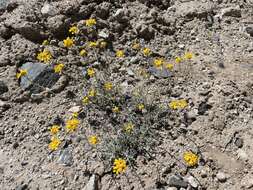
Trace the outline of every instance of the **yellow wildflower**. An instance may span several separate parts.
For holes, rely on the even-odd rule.
[[[180,100],[174,100],[170,102],[169,107],[172,109],[182,109],[188,106],[188,104],[186,100],[182,99]]]
[[[41,52],[39,54],[38,52],[37,59],[42,62],[47,63],[52,59],[52,55],[50,51],[45,49]]]
[[[82,100],[83,104],[89,104],[90,101],[88,96],[85,96],[85,98],[84,96]]]
[[[88,46],[91,48],[96,48],[98,46],[98,42],[94,41],[93,43],[92,41],[88,43]]]
[[[118,106],[114,106],[112,109],[112,112],[115,113],[119,113],[120,111],[120,110]]]
[[[96,95],[96,91],[94,89],[90,89],[88,92],[88,97],[95,97]]]
[[[132,44],[132,48],[135,50],[139,50],[141,47],[140,43],[136,42],[135,42]]]
[[[95,19],[89,18],[91,19],[87,19],[85,22],[85,23],[87,27],[91,27],[95,25],[96,25],[96,19]]]
[[[198,163],[199,158],[198,155],[195,154],[189,151],[188,151],[183,154],[183,158],[186,164],[190,167],[196,166]]]
[[[174,67],[173,64],[169,63],[166,63],[165,66],[165,68],[171,71],[171,69],[172,71]]]
[[[193,54],[190,52],[186,52],[184,56],[184,60],[185,59],[191,60],[193,58]]]
[[[51,140],[50,144],[49,145],[49,149],[53,151],[57,150],[61,142],[60,139],[54,136]]]
[[[116,53],[116,57],[121,58],[125,56],[125,54],[123,50],[117,50]]]
[[[117,175],[121,173],[124,173],[126,171],[127,167],[126,161],[124,159],[120,158],[119,159],[115,159],[114,161],[113,172],[114,173]]]
[[[140,111],[141,111],[145,108],[144,104],[141,103],[137,105],[137,109]]]
[[[176,63],[181,63],[183,59],[180,57],[176,57],[175,60]]]
[[[134,125],[130,122],[126,124],[125,123],[124,130],[125,132],[130,133],[133,131],[134,127]]]
[[[108,91],[112,90],[113,86],[114,85],[110,82],[106,82],[104,85],[104,89],[107,91]]]
[[[79,54],[81,56],[87,56],[87,51],[84,49],[82,49]]]
[[[155,64],[153,65],[157,68],[161,68],[164,63],[164,59],[162,58],[157,58],[159,59],[155,59],[153,64]]]
[[[91,145],[95,145],[98,144],[99,140],[97,136],[95,135],[93,135],[89,137],[88,140]]]
[[[105,48],[107,47],[107,42],[106,41],[102,41],[101,43],[100,41],[100,48],[104,49]]]
[[[71,132],[75,131],[78,126],[80,122],[77,118],[72,118],[74,119],[67,120],[66,125],[67,132]]]
[[[144,48],[142,51],[145,57],[146,56],[150,56],[151,54],[152,53],[150,48]]]
[[[68,37],[64,40],[63,41],[64,47],[70,48],[71,47],[74,45],[74,40],[72,38]]]
[[[57,73],[61,73],[63,68],[64,68],[64,64],[60,63],[54,66],[54,72]]]
[[[60,126],[58,125],[53,125],[50,129],[50,131],[52,135],[56,135],[59,131],[60,130]]]
[[[88,76],[90,77],[94,77],[95,75],[95,70],[92,68],[88,68],[87,71]]]
[[[23,76],[27,75],[27,70],[25,69],[20,69],[18,73],[16,75],[17,80],[18,79],[22,77]]]
[[[49,41],[48,40],[44,40],[42,43],[43,46],[45,46],[49,45]]]
[[[74,118],[78,118],[78,112],[74,112],[73,114],[72,112],[72,117]]]
[[[72,26],[69,30],[69,32],[73,35],[78,33],[79,31],[77,26]]]

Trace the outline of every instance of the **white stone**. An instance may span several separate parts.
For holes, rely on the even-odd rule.
[[[187,177],[187,180],[189,183],[193,188],[197,188],[199,186],[199,182],[196,180],[197,179],[192,176],[188,176],[190,177]]]
[[[56,14],[56,11],[55,11],[53,6],[48,3],[45,3],[43,7],[41,8],[41,12],[43,15],[47,15],[52,16]]]
[[[75,113],[78,112],[76,113],[80,112],[81,108],[80,106],[73,106],[75,107],[71,107],[69,110],[70,113]]]
[[[240,149],[237,150],[237,155],[239,159],[246,161],[248,160],[248,156],[246,152],[244,150]]]
[[[219,181],[221,182],[225,182],[227,179],[227,177],[225,173],[219,171],[216,176]]]
[[[94,174],[93,174],[89,181],[83,189],[84,190],[97,190],[97,176]]]

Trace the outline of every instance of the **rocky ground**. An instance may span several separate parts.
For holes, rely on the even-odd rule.
[[[159,189],[172,190],[181,189],[233,190],[253,189],[253,44],[253,0],[247,0],[129,0],[108,1],[98,0],[26,0],[0,0],[0,148],[0,186],[2,190],[49,189],[84,189],[88,190],[139,189],[152,190]],[[114,46],[114,50],[118,48],[131,49],[131,42],[138,38],[158,56],[171,60],[187,51],[195,53],[191,68],[183,66],[177,69],[173,76],[159,77],[155,72],[143,80],[137,73],[143,58],[138,54],[130,54],[125,57],[127,64],[112,65],[111,80],[129,91],[138,86],[161,93],[158,98],[163,102],[169,101],[170,97],[186,99],[190,105],[186,113],[177,120],[167,120],[168,124],[177,128],[169,131],[164,128],[159,131],[160,141],[154,159],[146,160],[141,156],[136,157],[136,169],[129,167],[124,175],[114,177],[96,158],[96,153],[88,149],[82,139],[82,131],[77,132],[67,147],[53,153],[47,149],[50,138],[48,128],[57,120],[64,118],[76,108],[83,92],[82,75],[82,66],[79,60],[69,52],[65,54],[58,43],[67,37],[69,27],[74,23],[81,25],[87,18],[96,18],[101,37],[110,40]],[[49,47],[54,57],[60,57],[69,67],[69,77],[61,76],[55,78],[40,64],[32,69],[45,72],[42,78],[30,81],[20,81],[16,79],[17,70],[22,67],[33,67],[29,62],[37,63],[36,56],[41,47],[42,41],[49,38],[53,41]],[[184,151],[189,149],[199,151],[201,158],[197,167],[188,169],[179,164]],[[46,84],[48,88],[39,92],[26,90],[30,83]],[[95,117],[97,113],[93,113],[90,117]]]

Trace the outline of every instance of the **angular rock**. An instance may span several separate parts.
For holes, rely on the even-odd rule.
[[[27,74],[26,76],[21,77],[20,84],[20,85],[23,89],[28,90],[28,88],[31,92],[36,93],[40,92],[44,90],[44,88],[52,88],[53,86],[58,80],[60,76],[58,74],[54,73],[52,68],[49,66],[45,64],[41,63],[36,63],[28,62],[23,65],[22,65],[21,69],[26,69],[28,73]]]
[[[199,181],[198,183],[197,179],[192,176],[187,177],[186,179],[193,188],[197,188],[199,185]]]
[[[188,187],[188,183],[184,181],[182,177],[175,175],[174,175],[170,177],[168,181],[168,185],[173,187],[182,188],[180,187],[186,188]]]
[[[94,174],[93,174],[89,180],[89,181],[83,189],[84,190],[97,190],[98,188],[98,183],[97,185],[98,180],[98,176]]]
[[[249,35],[253,37],[253,26],[251,27],[246,27],[245,30]]]
[[[67,166],[71,166],[73,164],[73,160],[72,151],[69,149],[65,149],[61,151],[60,156],[58,161],[59,163],[64,165]]]
[[[240,17],[241,17],[241,10],[239,4],[238,6],[225,8],[221,10],[221,17],[225,16]]]
[[[227,178],[226,174],[222,172],[219,171],[216,175],[217,179],[221,182],[226,182]]]
[[[2,81],[0,81],[0,95],[5,94],[3,93],[8,92],[8,86]]]
[[[152,25],[148,25],[141,22],[142,23],[137,23],[134,28],[135,32],[135,34],[136,32],[138,36],[145,39],[145,40],[149,40],[153,39],[155,35],[155,30],[150,26]]]
[[[55,11],[55,7],[54,7],[50,4],[46,2],[41,9],[42,16],[43,15],[48,16],[52,16],[56,15],[57,12]]]
[[[167,78],[173,75],[171,73],[169,70],[165,69],[161,69],[153,67],[150,67],[149,70],[149,72],[153,75],[158,78]]]
[[[176,7],[176,14],[180,16],[192,18],[196,16],[197,17],[202,17],[206,16],[209,12],[211,12],[213,5],[213,3],[209,2],[203,2],[196,0],[198,1],[193,1],[181,3],[177,6]]]

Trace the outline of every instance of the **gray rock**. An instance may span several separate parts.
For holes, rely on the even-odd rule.
[[[109,30],[108,29],[104,29],[102,30],[98,33],[98,35],[99,37],[104,39],[108,39],[110,35]]]
[[[46,16],[52,16],[56,15],[57,12],[55,11],[55,7],[54,7],[50,4],[46,2],[41,9],[41,13]]]
[[[169,70],[165,69],[160,69],[153,67],[151,67],[148,69],[151,74],[158,78],[166,78],[172,76],[171,72]]]
[[[0,0],[0,10],[3,9],[5,9],[6,8],[9,1],[10,0]]]
[[[243,146],[243,139],[239,138],[236,138],[234,143],[238,148],[242,148]]]
[[[8,86],[2,81],[0,81],[0,95],[5,94],[3,93],[8,92]]]
[[[111,8],[111,3],[107,2],[105,2],[101,3],[98,7],[97,5],[96,14],[97,16],[103,19],[105,19],[109,16],[109,12]]]
[[[175,187],[169,187],[165,190],[177,190],[177,188]]]
[[[227,178],[226,174],[222,172],[219,171],[216,175],[217,179],[221,182],[224,183],[222,182],[226,182]]]
[[[94,174],[93,174],[89,180],[89,181],[83,189],[84,190],[97,190],[98,188],[98,183],[97,185],[98,180],[98,176]]]
[[[221,10],[221,17],[225,16],[240,17],[241,17],[241,10],[239,4],[238,6],[225,8]]]
[[[67,148],[67,149],[62,150],[60,154],[58,162],[61,164],[65,165],[66,166],[70,166],[74,163],[73,162],[72,150]]]
[[[15,189],[16,190],[24,190],[28,189],[28,185],[26,184],[20,184],[22,185],[18,185]]]
[[[140,22],[141,23],[137,23],[134,27],[135,34],[136,32],[138,36],[145,39],[145,40],[149,40],[153,39],[155,35],[155,31],[152,27],[151,25],[148,25],[144,23]]]
[[[135,73],[129,68],[126,69],[128,75],[131,76],[135,76]]]
[[[187,177],[186,179],[193,188],[197,188],[199,185],[199,183],[197,179],[192,176]]]
[[[28,88],[31,92],[36,93],[40,92],[44,90],[44,88],[52,88],[53,86],[58,80],[60,76],[58,74],[54,73],[52,68],[46,64],[40,63],[36,63],[28,62],[23,65],[22,65],[21,69],[26,69],[27,71],[28,72],[26,76],[22,77],[21,78],[20,85],[23,89],[27,90]]]
[[[242,178],[241,183],[241,187],[244,188],[249,189],[253,188],[253,175],[252,174],[248,174]]]
[[[253,37],[253,26],[249,27],[246,27],[245,30],[249,35]]]
[[[174,175],[170,177],[168,181],[168,185],[173,187],[182,188],[180,187],[187,188],[188,184],[188,183],[184,181],[182,177],[175,175]]]
[[[237,155],[239,159],[246,161],[250,158],[249,157],[247,153],[243,150],[242,149],[238,149],[237,151]]]

